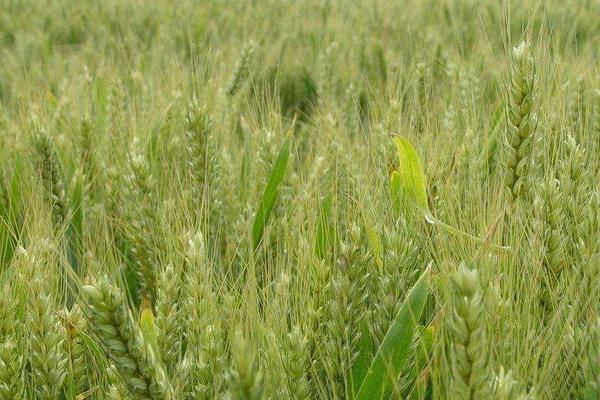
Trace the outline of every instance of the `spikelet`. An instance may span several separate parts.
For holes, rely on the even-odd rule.
[[[63,315],[65,327],[67,335],[66,346],[66,350],[68,357],[68,368],[75,394],[80,394],[84,392],[88,389],[87,374],[87,365],[85,353],[85,348],[80,333],[84,328],[84,322],[83,313],[77,304],[70,310],[63,310]]]
[[[91,323],[106,350],[111,356],[131,395],[137,399],[146,399],[161,400],[173,399],[172,388],[158,356],[153,351],[150,345],[145,341],[139,328],[135,323],[120,291],[111,286],[107,278],[102,278],[98,284],[93,286],[89,285],[82,288],[89,301]]]
[[[31,285],[32,292],[27,315],[27,325],[30,329],[29,346],[30,346],[29,361],[31,368],[31,379],[36,397],[40,399],[55,400],[59,397],[66,372],[65,368],[67,360],[63,346],[65,334],[64,330],[58,319],[50,299],[43,290],[44,283],[39,279],[35,279]]]
[[[329,294],[329,299],[327,305],[323,349],[324,368],[329,379],[332,398],[343,398],[350,388],[346,387],[349,374],[358,355],[358,344],[363,332],[363,325],[367,318],[366,305],[371,276],[367,269],[369,265],[359,247],[360,239],[360,229],[355,225],[351,225],[349,240],[341,243],[340,257],[337,271],[333,274],[326,288]]]
[[[42,130],[35,137],[35,144],[40,161],[41,175],[46,195],[52,206],[52,216],[55,227],[60,227],[65,221],[67,214],[67,199],[61,165],[52,140],[48,133]]]
[[[95,149],[96,145],[94,136],[95,132],[93,122],[87,117],[81,119],[79,131],[79,144],[80,148],[81,172],[84,178],[84,195],[89,198],[92,194],[98,173],[99,170],[97,156],[95,153]]]
[[[199,393],[201,393],[203,389],[197,387],[195,378],[197,351],[189,349],[187,349],[182,359],[176,366],[173,376],[173,381],[174,391],[176,398],[186,399],[203,398]]]
[[[542,232],[545,250],[544,255],[544,262],[547,269],[548,277],[548,281],[555,283],[566,264],[566,239],[563,232],[564,222],[565,217],[563,207],[562,193],[559,188],[559,183],[555,178],[551,177],[542,185],[542,194],[541,199],[538,199],[538,208],[542,208],[541,215],[543,227]]]
[[[117,129],[119,123],[122,119],[128,107],[128,98],[125,86],[123,82],[120,78],[116,78],[110,88],[107,101],[107,116],[109,116],[109,122],[113,129]]]
[[[236,64],[232,75],[225,86],[225,92],[228,97],[233,97],[245,82],[250,72],[250,62],[255,49],[255,44],[253,41],[249,41],[242,49],[240,57]]]
[[[461,113],[464,119],[468,121],[468,120],[476,117],[478,111],[477,109],[481,95],[480,80],[474,68],[470,66],[469,68],[461,69],[458,75],[458,85],[461,108]]]
[[[449,324],[449,328],[452,338],[451,356],[452,378],[450,387],[452,398],[472,400],[488,398],[489,392],[488,382],[489,374],[483,322],[484,314],[484,308],[480,291],[478,274],[476,270],[470,270],[465,264],[461,264],[458,271],[453,274],[452,281],[454,294],[452,315]]]
[[[106,400],[126,400],[130,399],[127,388],[123,384],[114,364],[111,364],[107,369],[107,375],[108,387],[106,391]]]
[[[181,277],[177,275],[172,265],[170,263],[160,275],[158,288],[156,310],[157,308],[156,323],[158,330],[158,344],[162,357],[163,362],[168,372],[172,371],[174,367],[179,361],[181,356],[182,334],[181,326],[180,299],[179,288],[182,284]]]
[[[385,234],[385,251],[383,259],[383,270],[376,276],[377,294],[373,300],[375,304],[373,319],[371,323],[374,337],[377,343],[381,343],[388,329],[399,309],[402,303],[402,299],[408,289],[411,276],[406,272],[413,269],[413,266],[420,262],[417,257],[418,252],[414,242],[409,235],[402,234],[399,230]],[[413,271],[419,271],[415,267]]]
[[[582,234],[585,223],[585,218],[581,218],[581,210],[589,204],[587,177],[588,173],[588,167],[585,162],[586,158],[585,150],[579,145],[573,136],[568,135],[565,141],[566,149],[566,154],[563,160],[561,160],[559,174],[560,186],[563,202],[563,207],[565,211],[566,222],[562,228],[568,234],[567,250],[570,256],[575,260],[579,260],[580,251],[584,244]]]
[[[4,284],[0,293],[0,339],[10,334],[14,333],[16,327],[17,321],[15,321],[13,317],[17,312],[18,302],[12,292],[11,288],[8,284]]]
[[[2,337],[0,344],[0,400],[9,400],[25,398],[25,383],[24,379],[25,365],[25,358],[22,349],[18,345],[17,339],[13,333]]]
[[[186,354],[178,369],[177,376],[185,377],[190,376],[184,381],[180,380],[178,387],[181,392],[193,398],[210,398],[219,397],[224,383],[225,353],[223,339],[224,334],[215,294],[212,285],[209,265],[206,256],[202,235],[199,231],[196,235],[189,234],[188,247],[185,253],[187,267],[185,279],[185,284],[181,299],[182,313],[185,318],[183,322],[185,329]]]
[[[498,374],[495,378],[493,384],[493,400],[533,400],[534,396],[529,394],[525,394],[516,380],[511,375],[510,371],[505,371],[502,365]]]
[[[524,196],[530,161],[530,157],[534,134],[537,126],[537,119],[534,108],[535,104],[534,93],[534,82],[535,74],[533,61],[528,44],[523,42],[517,47],[512,50],[512,69],[510,89],[510,96],[507,111],[507,129],[504,150],[504,183],[508,199],[511,203],[518,198]]]
[[[300,327],[297,324],[287,336],[282,351],[284,368],[288,378],[288,394],[291,399],[307,399],[312,397],[307,373],[309,365],[308,342],[307,338],[302,332]]]
[[[156,298],[156,289],[157,271],[155,234],[154,230],[158,225],[157,221],[155,200],[156,194],[156,181],[150,169],[149,161],[145,155],[139,137],[135,137],[132,142],[130,158],[130,164],[131,172],[127,178],[133,199],[133,209],[128,211],[130,215],[132,251],[134,255],[138,273],[142,288],[142,294],[150,299],[153,305]]]
[[[25,397],[25,357],[24,352],[15,329],[18,321],[15,321],[17,302],[9,286],[5,285],[0,296],[0,400],[5,400],[20,399]]]
[[[228,395],[231,400],[259,400],[265,398],[264,391],[263,378],[255,356],[252,352],[242,335],[238,329],[234,334],[231,343],[231,354],[233,362],[233,366],[228,373],[228,380],[229,390]]]
[[[186,125],[185,135],[186,137],[186,147],[188,164],[189,168],[188,172],[191,178],[192,202],[195,211],[200,210],[203,198],[215,164],[214,155],[214,149],[210,149],[210,144],[212,124],[206,109],[200,106],[195,95],[187,108],[185,117]]]

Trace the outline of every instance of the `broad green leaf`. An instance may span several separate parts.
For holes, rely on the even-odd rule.
[[[320,212],[316,230],[315,247],[315,252],[319,259],[326,259],[331,255],[333,244],[335,241],[335,230],[331,222],[331,218],[333,207],[333,199],[331,194],[328,194],[323,200],[320,207]]]
[[[354,396],[359,390],[363,380],[367,373],[373,356],[375,351],[375,344],[371,336],[368,325],[365,320],[361,325],[361,335],[357,345],[358,351],[357,357],[353,364],[351,376],[352,382],[352,393],[350,393],[350,398],[354,400]]]
[[[406,361],[412,343],[414,332],[423,311],[429,292],[429,267],[419,279],[408,294],[384,338],[377,352],[361,385],[356,400],[362,400],[381,399],[392,386],[402,370]]]
[[[400,136],[395,136],[394,139],[398,152],[400,161],[398,171],[393,171],[390,180],[390,189],[394,210],[397,214],[401,211],[402,201],[408,201],[416,205],[419,210],[423,211],[423,215],[426,221],[430,224],[438,226],[450,233],[471,240],[481,243],[485,243],[483,239],[477,237],[453,227],[435,218],[430,211],[428,206],[425,175],[424,174],[420,159],[416,151],[409,141]],[[492,245],[495,249],[509,250],[509,248],[504,246]]]
[[[256,249],[260,243],[266,226],[277,199],[280,189],[281,184],[285,176],[291,147],[291,139],[288,133],[281,148],[277,159],[270,174],[264,191],[259,204],[253,224],[252,231],[253,248]]]
[[[14,171],[10,180],[6,186],[1,189],[4,191],[4,197],[0,203],[0,268],[10,262],[12,258],[21,233],[21,210],[20,212],[22,194],[21,189],[21,169],[22,165],[18,156],[14,162]]]
[[[401,193],[404,198],[423,210],[428,210],[428,206],[425,174],[418,154],[410,142],[402,136],[395,136],[394,141],[396,145],[399,157],[399,166],[398,170],[399,178],[399,185]]]

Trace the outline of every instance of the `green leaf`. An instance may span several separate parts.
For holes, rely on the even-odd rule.
[[[21,175],[22,165],[18,156],[14,162],[14,171],[9,183],[3,189],[5,196],[4,201],[0,201],[0,268],[9,264],[14,254],[21,232],[21,210],[20,210],[22,198],[21,185]]]
[[[395,185],[399,185],[399,191],[404,199],[412,203],[423,210],[428,210],[428,206],[425,175],[423,169],[419,156],[415,149],[409,141],[403,137],[399,136],[395,136],[394,141],[396,145],[399,157],[398,177],[391,176],[398,181]]]
[[[363,380],[367,373],[373,356],[375,351],[375,344],[372,338],[367,322],[363,321],[361,325],[361,335],[357,344],[358,354],[353,364],[351,376],[352,382],[352,391],[350,399],[354,399],[354,396],[359,390]]]
[[[320,207],[320,212],[316,230],[315,247],[315,252],[319,259],[326,259],[331,254],[333,245],[335,242],[335,230],[331,222],[331,218],[333,207],[333,199],[331,194],[328,194],[323,200]]]
[[[390,180],[390,189],[394,210],[398,214],[402,209],[402,201],[406,200],[416,206],[418,210],[423,211],[423,215],[428,223],[442,228],[451,234],[481,243],[485,242],[484,240],[453,227],[435,218],[430,211],[428,206],[425,177],[420,159],[416,151],[409,141],[400,136],[395,136],[394,139],[398,152],[400,161],[398,171],[393,171]],[[492,247],[503,250],[510,250],[506,247],[492,244]]]
[[[252,230],[253,248],[256,249],[260,243],[267,223],[273,209],[279,193],[281,184],[285,176],[291,147],[291,139],[289,134],[285,140],[281,148],[277,159],[270,174],[264,191],[259,204],[253,224]]]
[[[415,329],[423,311],[429,292],[429,267],[419,279],[408,294],[383,340],[360,387],[356,400],[382,399],[395,382],[405,364],[412,342]]]

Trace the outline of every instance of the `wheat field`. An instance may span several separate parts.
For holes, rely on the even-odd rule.
[[[499,399],[600,399],[600,1],[596,0],[356,0],[152,1],[0,0],[0,399],[229,399],[233,400],[286,399]]]

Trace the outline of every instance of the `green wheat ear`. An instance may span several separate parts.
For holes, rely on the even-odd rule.
[[[46,131],[40,131],[34,138],[36,150],[40,159],[42,181],[45,191],[46,196],[50,202],[52,207],[52,216],[54,224],[58,229],[65,221],[68,213],[67,206],[67,198],[62,167],[52,139]]]
[[[265,398],[263,376],[258,365],[256,357],[249,348],[247,343],[239,330],[234,333],[231,344],[231,353],[233,361],[233,365],[228,374],[229,393],[231,400],[260,400]]]
[[[89,389],[87,379],[89,374],[87,367],[86,352],[83,340],[81,334],[85,327],[85,320],[81,309],[77,303],[70,311],[65,309],[62,314],[63,322],[65,326],[66,334],[66,346],[68,358],[68,368],[70,380],[73,386],[73,390],[76,395],[83,393]]]
[[[13,334],[3,337],[0,347],[0,399],[18,399],[25,398],[25,357],[23,353],[23,348],[18,345],[17,337]]]
[[[25,398],[25,377],[26,355],[25,347],[17,332],[17,325],[23,321],[15,320],[15,315],[19,304],[13,292],[7,284],[0,294],[0,399],[18,399]]]
[[[50,298],[43,290],[44,284],[40,279],[35,279],[31,285],[32,292],[29,306],[27,323],[30,328],[30,343],[29,362],[31,366],[31,380],[34,384],[36,397],[49,400],[56,399],[60,396],[62,385],[66,375],[66,367],[67,359],[63,349],[65,334],[64,330],[58,319]]]
[[[225,92],[228,97],[233,97],[240,89],[247,79],[250,72],[250,65],[256,45],[253,41],[249,41],[242,49],[239,59],[230,78],[225,87]]]
[[[282,352],[284,358],[283,363],[285,369],[288,376],[289,388],[289,396],[294,399],[306,399],[311,398],[311,387],[308,377],[308,373],[310,364],[308,348],[308,340],[305,334],[301,330],[300,326],[296,325],[286,337]]]
[[[535,71],[533,59],[530,53],[530,48],[528,42],[523,42],[512,50],[511,69],[510,92],[507,110],[507,123],[506,138],[504,148],[504,182],[507,196],[511,202],[524,196],[529,171],[530,157],[534,134],[537,127],[537,117],[535,111],[534,87],[535,81]]]
[[[451,369],[452,379],[450,388],[454,398],[471,400],[489,398],[489,379],[487,345],[485,341],[484,322],[484,307],[479,285],[479,277],[477,271],[468,268],[465,264],[461,264],[458,270],[452,275],[453,299],[452,313],[449,322],[449,329],[452,338],[451,357]]]
[[[108,278],[102,278],[98,284],[85,286],[82,288],[88,300],[91,323],[106,351],[111,356],[131,395],[135,398],[149,398],[155,400],[166,400],[174,398],[171,385],[161,364],[159,356],[155,352],[152,345],[146,341],[140,329],[134,320],[120,291],[109,283]]]
[[[530,393],[526,393],[522,390],[522,386],[513,378],[510,371],[505,371],[501,365],[499,373],[496,376],[493,383],[493,395],[491,398],[495,400],[534,400],[535,396]]]

